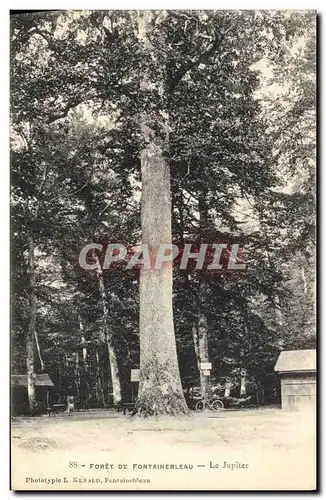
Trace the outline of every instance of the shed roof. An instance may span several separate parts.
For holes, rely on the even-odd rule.
[[[289,372],[316,371],[316,349],[307,349],[305,350],[282,351],[280,354],[276,364],[273,371],[282,372]]]
[[[42,373],[44,374],[36,374],[35,377],[35,384],[37,387],[41,386],[46,387],[54,387],[54,385],[48,374]],[[11,378],[11,382],[13,386],[20,386],[27,387],[27,375],[12,375]]]

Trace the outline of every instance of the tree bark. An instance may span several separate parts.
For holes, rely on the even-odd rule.
[[[198,322],[199,360],[200,379],[201,389],[201,393],[203,398],[207,397],[209,390],[209,376],[204,374],[201,368],[201,363],[209,362],[208,345],[208,329],[207,320],[202,310],[201,303],[201,295],[199,298],[199,315]],[[199,291],[200,296],[203,292],[200,286]]]
[[[75,364],[75,368],[74,372],[75,372],[74,376],[75,380],[76,394],[77,398],[80,399],[80,375],[79,358],[79,354],[77,350],[75,358],[76,360]]]
[[[277,323],[279,326],[283,326],[283,316],[282,311],[280,307],[280,300],[278,295],[276,293],[275,298],[276,309],[275,307],[276,314],[276,319]]]
[[[113,402],[115,406],[121,402],[121,389],[118,366],[116,353],[114,344],[113,343],[112,335],[109,329],[108,320],[109,315],[108,304],[108,300],[104,282],[103,272],[98,256],[94,251],[94,255],[97,265],[97,270],[99,283],[99,287],[101,296],[103,312],[103,324],[104,336],[108,351],[113,396]]]
[[[302,266],[301,271],[302,280],[303,284],[304,295],[307,295],[308,287],[307,283],[306,274],[304,266]]]
[[[206,295],[205,282],[199,278],[197,306],[198,316],[198,367],[200,375],[200,382],[202,398],[206,398],[209,392],[210,387],[210,376],[204,375],[201,369],[201,363],[205,362],[209,362],[208,341],[208,329],[207,320],[203,306],[203,297]],[[199,197],[198,205],[200,225],[200,241],[202,241],[207,230],[208,216],[208,210],[205,190],[203,189]]]
[[[247,395],[247,375],[245,370],[241,370],[240,388],[240,397],[246,397]]]
[[[83,368],[82,372],[83,376],[84,398],[84,404],[86,410],[88,407],[88,401],[90,397],[89,377],[88,356],[86,340],[84,334],[84,325],[82,319],[80,315],[78,315],[80,333],[81,333],[82,358],[82,364]]]
[[[196,309],[197,315],[192,326],[192,330],[193,342],[200,379],[201,395],[204,399],[209,390],[209,376],[203,374],[201,367],[201,362],[209,362],[208,349],[208,331],[206,318],[202,311],[201,297],[203,293],[201,289],[202,283],[199,279],[196,303]],[[177,189],[177,192],[175,196],[175,200],[178,199],[178,209],[180,220],[179,232],[180,242],[183,249],[184,243],[184,234],[183,201],[182,190]],[[189,275],[188,268],[184,270],[185,284],[187,288],[189,285]],[[200,211],[201,215],[200,220],[202,223],[203,217],[203,205],[200,205]],[[205,221],[208,219],[205,216]]]
[[[96,353],[97,373],[97,384],[98,396],[98,400],[100,400],[100,396],[102,398],[103,406],[104,408],[106,405],[105,395],[104,393],[102,381],[101,376],[100,362],[99,357],[98,351],[96,348]]]
[[[38,338],[38,335],[35,327],[34,335],[36,346],[38,354],[41,367],[41,372],[43,372],[45,367],[45,365],[42,357],[41,350]]]
[[[201,397],[204,398],[206,397],[209,391],[209,376],[203,374],[203,370],[201,368],[201,363],[209,362],[208,347],[207,321],[206,316],[202,313],[201,300],[201,285],[199,284],[198,296],[197,303],[197,311],[198,315],[196,320],[197,324],[193,326],[192,330],[198,369],[199,371],[200,379]]]
[[[87,352],[86,340],[84,336],[84,325],[82,319],[80,315],[78,315],[79,327],[81,335],[81,343],[82,347],[83,357],[84,368],[86,372],[88,371]]]
[[[35,246],[33,234],[31,229],[31,234],[28,235],[28,265],[29,273],[30,295],[30,311],[29,324],[26,337],[26,355],[27,377],[27,387],[29,410],[32,415],[36,413],[37,409],[37,405],[35,389],[35,378],[34,345],[34,339],[39,353],[41,368],[43,371],[44,365],[41,355],[36,328],[37,305],[36,300],[36,288],[35,265]],[[47,165],[43,168],[42,178],[39,187],[40,192],[42,192],[47,175]],[[37,221],[40,206],[37,205],[33,219],[35,221]],[[26,201],[26,211],[31,214],[28,198]],[[31,125],[29,133],[31,135]],[[28,149],[31,147],[28,143]]]
[[[27,390],[30,415],[34,415],[37,409],[37,404],[35,390],[35,381],[34,350],[34,342],[36,331],[36,294],[35,287],[36,283],[35,276],[35,251],[34,242],[32,236],[29,236],[28,262],[29,268],[30,299],[30,306],[29,323],[26,338],[26,355],[27,377]]]
[[[153,11],[142,11],[139,15],[139,39],[144,51],[144,58],[149,57],[155,69],[155,82],[151,81],[149,71],[145,68],[141,77],[141,89],[144,105],[140,116],[141,140],[141,149],[140,153],[142,181],[141,214],[142,244],[148,245],[151,262],[151,269],[142,268],[140,272],[140,376],[139,391],[137,403],[138,415],[146,416],[165,414],[175,415],[188,413],[180,378],[173,321],[172,298],[172,262],[166,263],[159,269],[153,269],[158,249],[160,244],[172,244],[171,217],[170,171],[165,156],[168,145],[168,117],[164,103],[164,64],[160,63],[155,50],[148,38],[153,24]],[[153,103],[155,107],[154,117],[151,108]]]

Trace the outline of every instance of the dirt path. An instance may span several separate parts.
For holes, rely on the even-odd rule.
[[[277,410],[259,410],[225,411],[216,415],[212,413],[196,414],[184,419],[140,420],[110,411],[74,414],[74,416],[44,417],[32,419],[20,418],[14,420],[12,427],[12,453],[21,485],[28,475],[32,477],[46,477],[55,470],[57,477],[67,476],[69,480],[69,473],[96,474],[100,482],[97,488],[110,489],[107,482],[113,475],[113,471],[119,472],[119,464],[128,466],[122,472],[132,478],[135,473],[145,473],[151,481],[151,488],[156,489],[169,479],[172,488],[179,487],[186,477],[188,484],[200,484],[201,488],[233,488],[253,486],[271,488],[281,484],[288,488],[290,484],[307,485],[313,488],[314,476],[315,432],[314,419],[311,414],[287,413]],[[139,467],[148,464],[171,464],[191,464],[193,469],[160,471]],[[228,470],[224,464],[249,464],[239,469]],[[95,469],[96,464],[113,464],[112,469]],[[71,462],[77,462],[76,471],[72,471]],[[235,478],[242,480],[238,485],[231,481]],[[70,482],[64,486],[71,488],[77,485]]]

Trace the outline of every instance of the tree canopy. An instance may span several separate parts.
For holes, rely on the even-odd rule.
[[[12,295],[13,371],[24,374],[29,341],[35,354],[34,371],[48,371],[56,383],[59,395],[75,394],[85,405],[110,405],[114,382],[109,352],[116,357],[122,395],[129,392],[130,370],[139,366],[139,269],[126,270],[122,265],[102,270],[104,253],[97,253],[99,272],[81,269],[77,258],[83,246],[89,242],[122,243],[130,249],[142,240],[140,197],[144,183],[141,153],[150,143],[160,144],[170,174],[172,241],[182,249],[187,241],[197,248],[200,243],[240,244],[246,264],[245,271],[210,273],[174,267],[172,295],[176,344],[183,388],[199,385],[195,330],[207,338],[207,354],[212,363],[212,381],[221,391],[228,380],[236,387],[244,373],[248,384],[275,389],[273,368],[280,349],[315,346],[314,294],[315,196],[315,14],[309,11],[166,11],[153,11],[143,43],[139,35],[139,11],[93,11],[36,12],[11,17],[11,73]],[[144,112],[149,133],[145,135],[141,123]],[[31,324],[32,296],[36,300]]]

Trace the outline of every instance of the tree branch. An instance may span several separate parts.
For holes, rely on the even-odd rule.
[[[169,89],[172,93],[178,84],[187,73],[196,67],[200,64],[205,62],[215,53],[216,53],[221,46],[227,34],[232,30],[234,26],[232,25],[223,33],[219,36],[216,32],[215,34],[215,38],[212,42],[212,44],[206,51],[201,54],[196,58],[190,61],[184,66],[177,70],[174,75],[170,80],[169,85]]]
[[[105,100],[106,100],[106,96],[104,96],[100,94],[93,94],[95,95],[90,95],[87,97],[77,97],[68,101],[64,108],[59,112],[56,113],[58,114],[53,114],[48,120],[47,124],[49,125],[58,120],[66,117],[71,109],[77,107],[78,105],[93,99],[103,99],[102,105],[102,107]]]
[[[91,98],[78,98],[80,99],[73,100],[68,102],[61,112],[59,112],[51,117],[50,117],[48,121],[48,125],[49,125],[58,120],[66,117],[71,109],[76,107],[80,104],[90,99]]]

